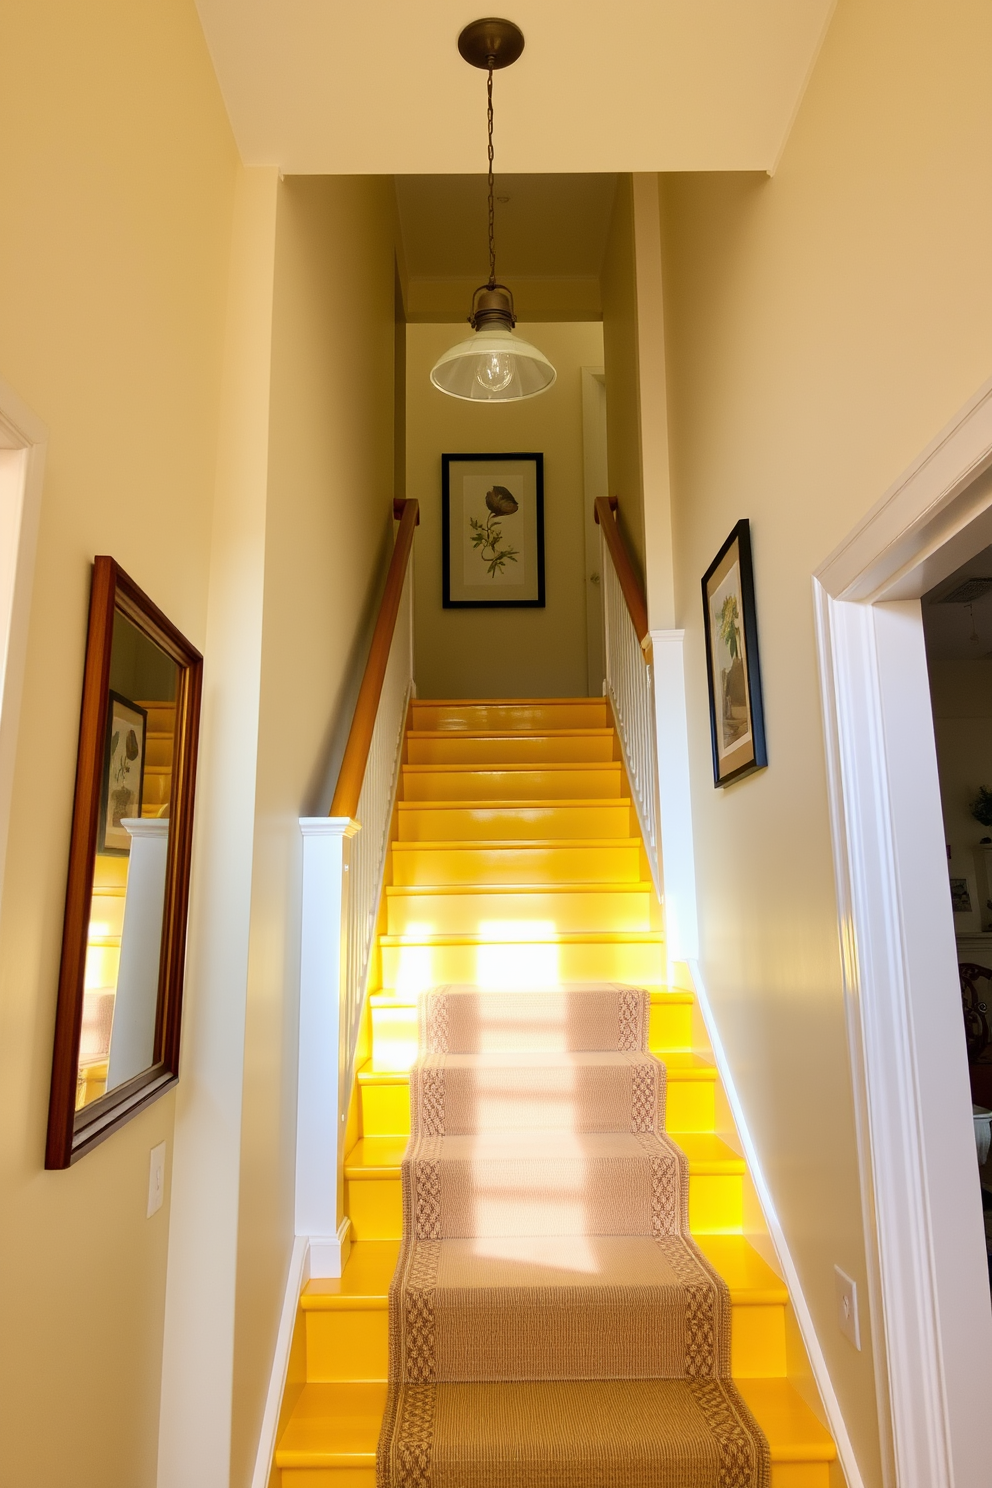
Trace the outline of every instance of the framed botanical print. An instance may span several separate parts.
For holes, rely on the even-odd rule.
[[[111,690],[108,695],[108,712],[97,846],[97,853],[129,855],[131,846],[131,834],[121,823],[123,819],[140,818],[142,811],[147,710]]]
[[[736,525],[702,579],[702,588],[714,783],[719,788],[767,765],[762,700],[749,524],[745,518]]]
[[[539,453],[511,453],[503,454],[442,454],[442,539],[443,607],[450,608],[508,607],[545,607],[543,476],[543,455]]]

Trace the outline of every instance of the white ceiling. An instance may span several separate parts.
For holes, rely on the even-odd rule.
[[[509,172],[592,172],[676,170],[760,170],[774,167],[836,0],[568,0],[516,0],[509,13],[526,35],[521,61],[496,77],[497,165]],[[198,0],[198,8],[242,156],[247,164],[276,165],[292,173],[470,173],[485,165],[485,75],[463,63],[455,47],[460,28],[486,11],[461,0],[347,0]]]
[[[939,584],[923,598],[922,610],[928,659],[932,660],[987,660],[992,658],[992,590],[971,603],[943,602],[944,596],[953,593],[966,579],[974,577],[992,578],[992,546],[983,550]]]

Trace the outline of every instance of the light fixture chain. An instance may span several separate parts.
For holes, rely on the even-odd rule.
[[[496,59],[489,57],[487,92],[488,154],[488,222],[490,267],[489,288],[492,289],[496,283],[495,228],[494,219],[494,167],[493,124],[493,64]]]

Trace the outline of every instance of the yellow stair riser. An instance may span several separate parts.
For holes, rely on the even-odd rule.
[[[666,1127],[672,1133],[687,1133],[711,1132],[715,1130],[715,1082],[707,1080],[681,1080],[669,1079],[667,1094]],[[410,1129],[409,1089],[408,1082],[388,1084],[359,1084],[363,1136],[406,1135]]]
[[[409,1070],[417,1054],[417,1009],[414,1001],[392,1003],[381,994],[372,994],[371,1011],[373,1043],[372,1055],[373,1069],[378,1072],[395,1072]],[[673,1000],[670,1004],[656,1000],[651,1005],[649,1036],[649,1049],[663,1058],[665,1052],[688,1051],[692,1046],[692,1004]]]
[[[830,1468],[828,1463],[803,1463],[773,1463],[771,1469],[770,1488],[830,1488]]]
[[[282,1488],[376,1488],[376,1469],[332,1468],[287,1469],[283,1467],[281,1476]],[[824,1463],[810,1463],[784,1464],[772,1463],[770,1488],[829,1488],[829,1465]]]
[[[531,700],[468,703],[457,700],[432,701],[420,700],[414,702],[411,712],[410,726],[413,731],[436,730],[464,732],[495,731],[524,731],[535,733],[549,730],[603,728],[612,726],[612,717],[605,699],[576,699],[567,701]]]
[[[554,926],[554,933],[602,931],[637,931],[657,928],[652,924],[653,890],[649,887],[623,885],[613,891],[532,889],[515,892],[439,892],[435,890],[401,894],[387,893],[387,930],[390,935],[417,934],[478,934],[483,924],[504,923],[542,927]]]
[[[629,836],[631,832],[631,807],[628,801],[590,803],[537,804],[525,806],[412,804],[400,803],[398,814],[399,841],[407,842],[478,841],[533,839],[602,838],[614,839]]]
[[[388,1314],[384,1305],[381,1310],[343,1311],[309,1311],[306,1318],[307,1380],[310,1384],[357,1380],[386,1380],[388,1376]],[[732,1373],[739,1378],[785,1377],[787,1371],[784,1310],[782,1305],[732,1305],[731,1360]]]
[[[733,1305],[731,1325],[731,1373],[737,1378],[786,1377],[788,1370],[784,1305]]]
[[[566,734],[461,736],[455,733],[407,734],[406,763],[435,765],[452,764],[486,766],[509,764],[609,763],[616,759],[613,730],[591,731]]]
[[[376,1468],[347,1468],[325,1468],[281,1469],[281,1488],[376,1488]]]
[[[546,985],[553,982],[614,981],[645,985],[658,984],[663,978],[664,945],[646,938],[634,941],[579,943],[542,943],[498,945],[456,944],[381,946],[382,987],[404,994],[413,994],[444,983],[481,983],[492,985],[501,980],[510,985]]]
[[[565,800],[619,798],[624,794],[622,772],[619,763],[603,763],[596,765],[576,765],[557,769],[533,767],[488,770],[405,766],[402,771],[401,800],[405,802],[448,801],[511,801],[561,799]]]
[[[307,1383],[325,1383],[362,1380],[386,1380],[388,1376],[388,1313],[385,1305],[377,1309],[318,1311],[309,1310],[306,1314],[306,1335]]]
[[[345,1209],[351,1219],[353,1240],[400,1239],[402,1234],[402,1206],[399,1178],[390,1176],[381,1178],[345,1178]],[[689,1213],[691,1231],[701,1234],[741,1233],[743,1225],[743,1182],[740,1174],[692,1174],[689,1181]]]
[[[394,883],[405,886],[512,884],[557,881],[561,883],[642,883],[640,843],[635,839],[623,842],[611,841],[582,843],[449,846],[445,843],[425,844],[393,843],[392,857]]]

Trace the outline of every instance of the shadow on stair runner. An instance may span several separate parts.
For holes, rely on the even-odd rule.
[[[411,1141],[402,1165],[404,1237],[389,1299],[390,1383],[377,1460],[380,1488],[769,1488],[769,1446],[730,1378],[730,1306],[728,1290],[688,1234],[688,1162],[664,1132],[665,1068],[647,1049],[649,993],[612,984],[510,992],[446,986],[421,996],[419,1058],[411,1074]]]

